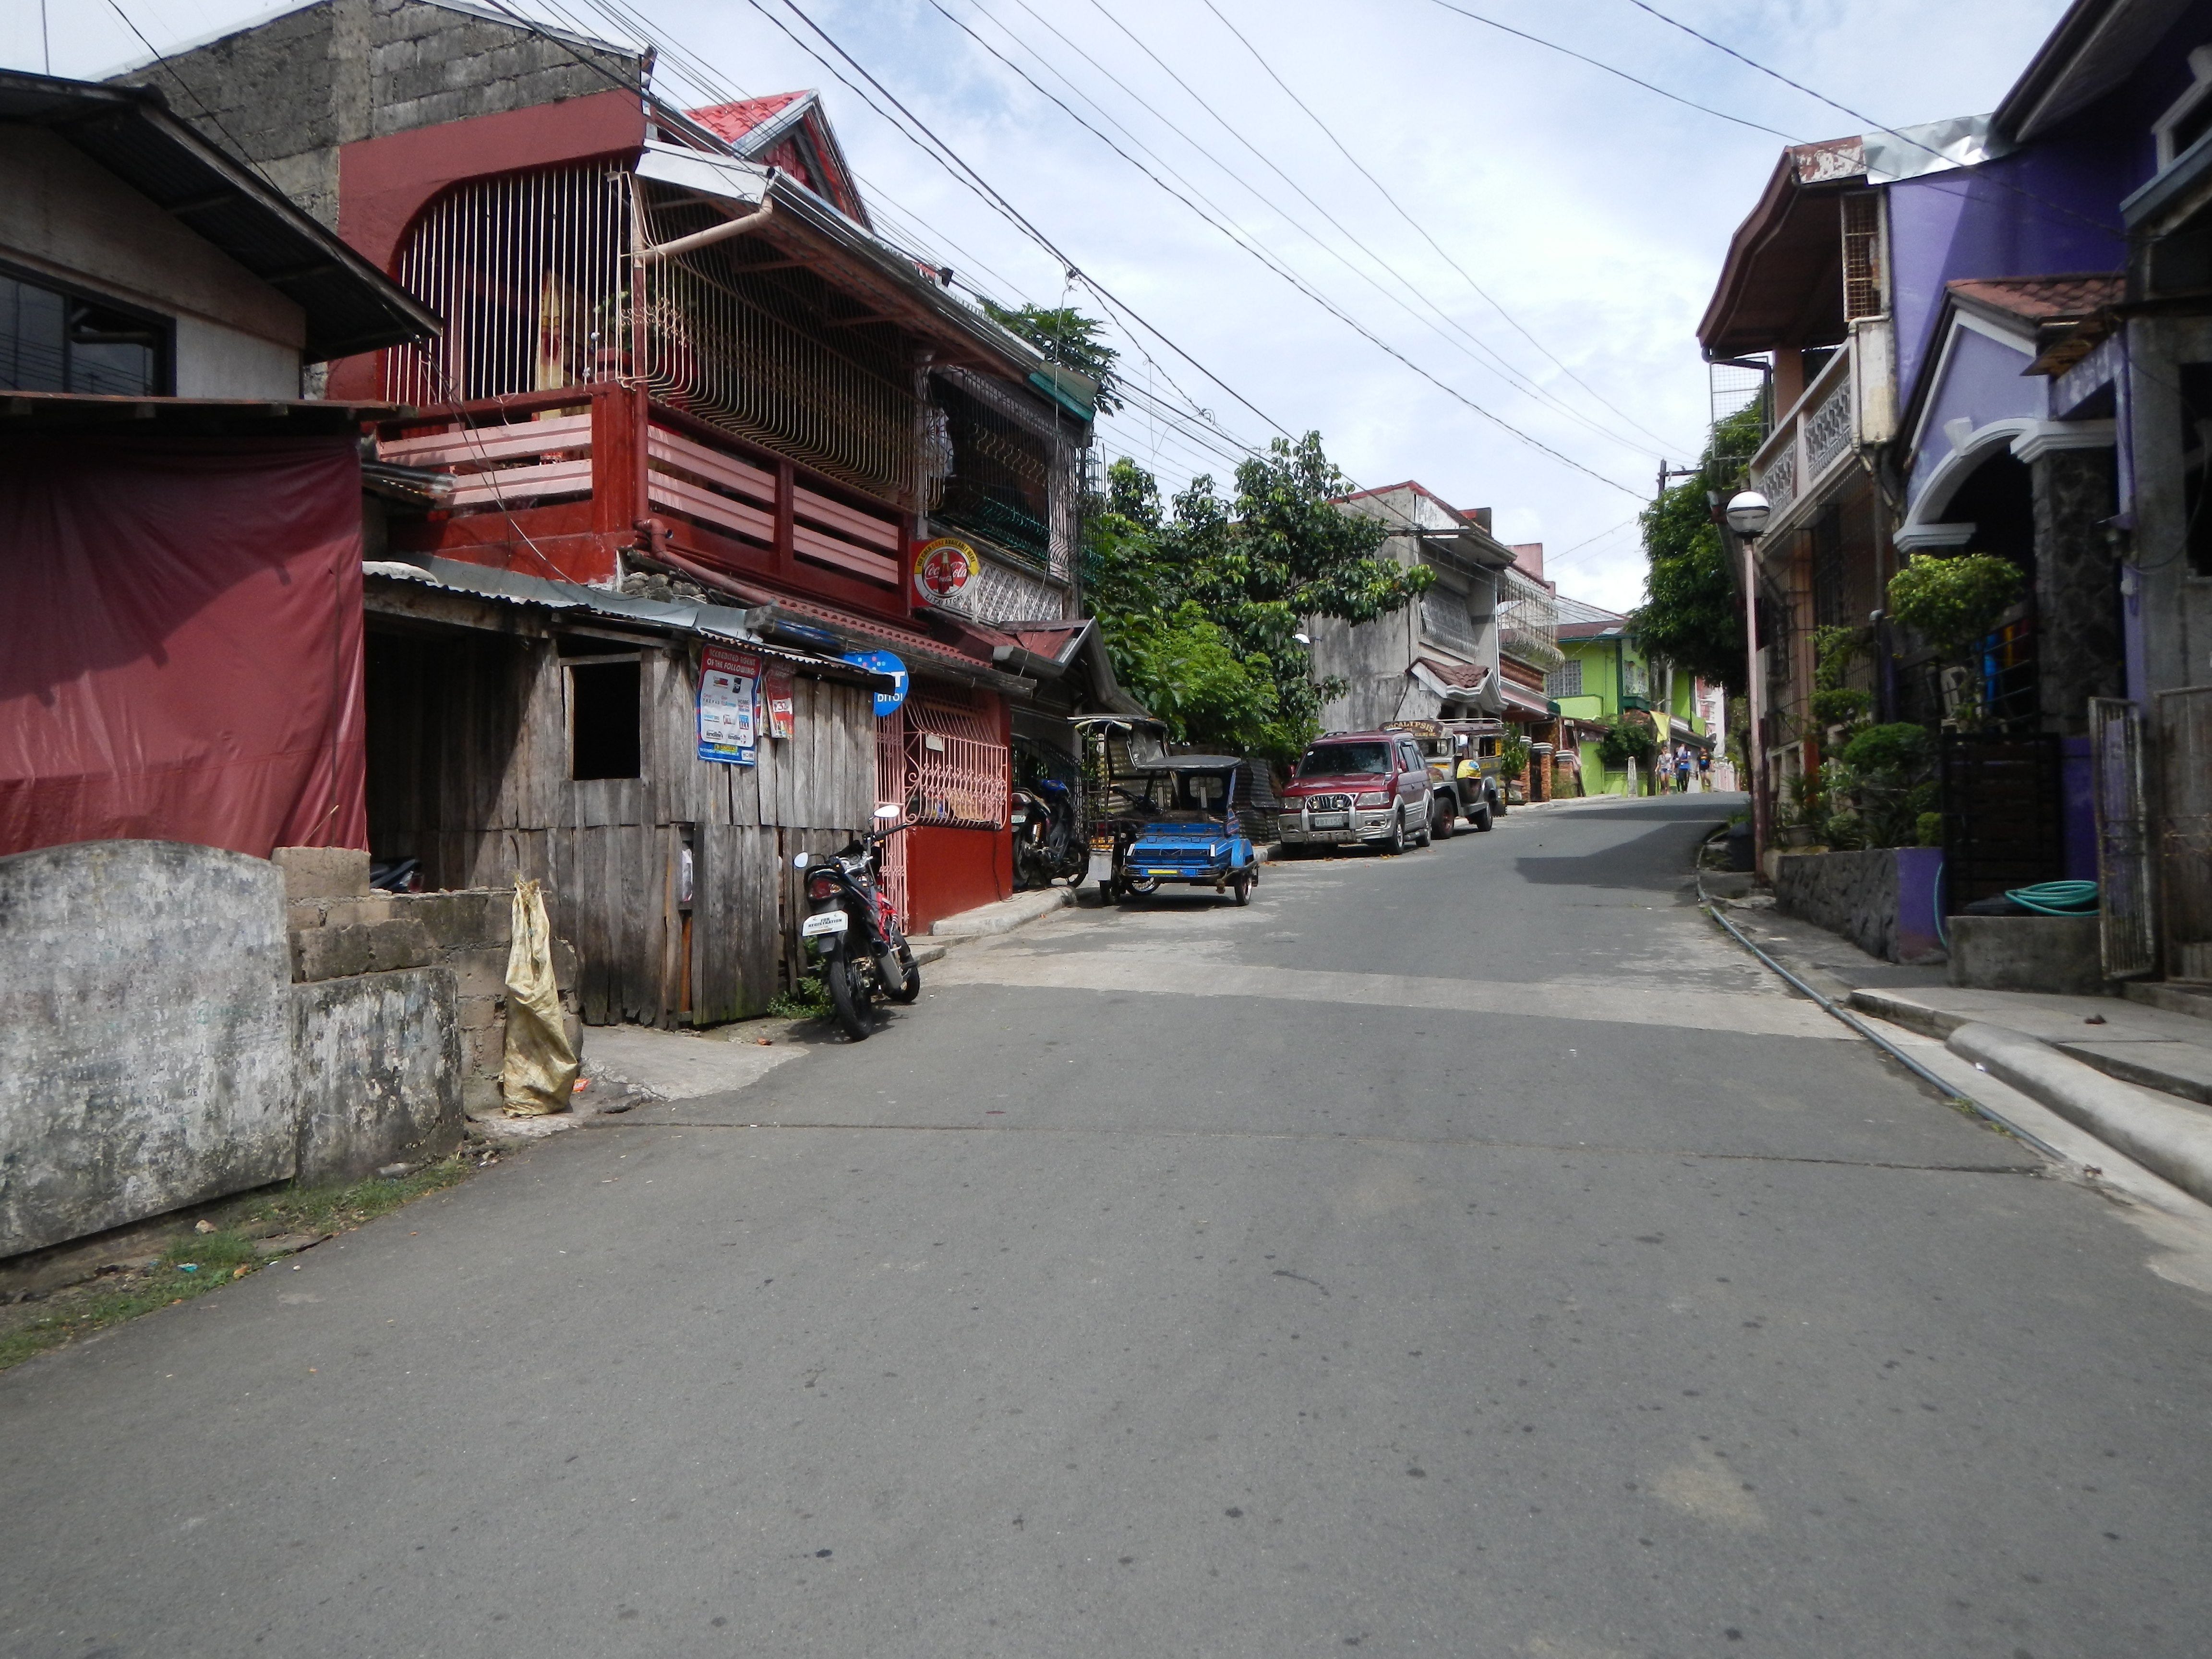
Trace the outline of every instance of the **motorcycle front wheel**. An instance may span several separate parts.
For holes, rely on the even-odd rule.
[[[830,995],[837,1023],[853,1042],[865,1041],[872,1033],[866,991],[859,967],[852,960],[842,945],[823,955],[821,974]]]

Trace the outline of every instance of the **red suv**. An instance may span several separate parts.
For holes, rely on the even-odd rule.
[[[1370,843],[1390,854],[1429,843],[1433,811],[1431,776],[1415,738],[1403,732],[1376,731],[1328,734],[1310,744],[1283,793],[1279,836],[1286,848]]]

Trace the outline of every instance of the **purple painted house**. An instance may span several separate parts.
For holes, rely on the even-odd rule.
[[[2151,849],[2164,848],[2169,974],[2212,939],[2212,821],[2201,783],[2172,794],[2179,775],[2205,779],[2212,704],[2187,690],[2212,678],[2212,515],[2197,513],[2205,451],[2197,422],[2212,416],[2212,330],[2201,319],[2212,270],[2212,0],[2080,0],[1996,113],[1790,148],[1735,239],[1699,332],[1709,358],[1769,364],[1772,422],[1747,473],[1774,509],[1757,555],[1767,719],[1760,737],[1769,789],[1816,765],[1836,732],[1813,721],[1815,629],[1869,629],[1876,648],[1851,666],[1881,717],[1942,726],[1951,905],[2032,881],[2103,875],[2108,896],[2107,966],[2118,975],[2157,969]],[[2000,553],[2028,573],[2025,596],[1984,644],[1978,674],[1945,666],[1882,617],[1887,581],[1911,554]]]

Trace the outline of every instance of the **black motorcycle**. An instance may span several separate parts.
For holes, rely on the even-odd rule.
[[[913,1004],[921,991],[919,969],[892,906],[878,886],[884,844],[905,828],[899,806],[879,805],[875,815],[881,827],[863,833],[836,854],[819,862],[805,851],[793,855],[793,866],[810,871],[805,887],[811,908],[801,928],[804,941],[820,958],[820,972],[839,1024],[853,1041],[864,1040],[872,1033],[872,1003],[878,994],[901,1004]]]
[[[1067,782],[1041,775],[1031,787],[1013,792],[1011,815],[1018,887],[1046,888],[1060,878],[1079,886],[1088,872],[1090,850],[1080,823],[1077,793]]]

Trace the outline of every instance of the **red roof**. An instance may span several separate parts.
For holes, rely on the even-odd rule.
[[[1456,689],[1471,690],[1480,687],[1488,677],[1488,670],[1470,665],[1449,663],[1437,659],[1425,657],[1419,659],[1423,666],[1442,682]]]
[[[1954,280],[1947,284],[1948,290],[1959,299],[1973,301],[2033,323],[2063,321],[2085,317],[2124,298],[2124,275],[2093,273],[2044,276]]]
[[[801,91],[751,98],[688,111],[690,118],[726,140],[735,143],[764,122],[806,94]]]

